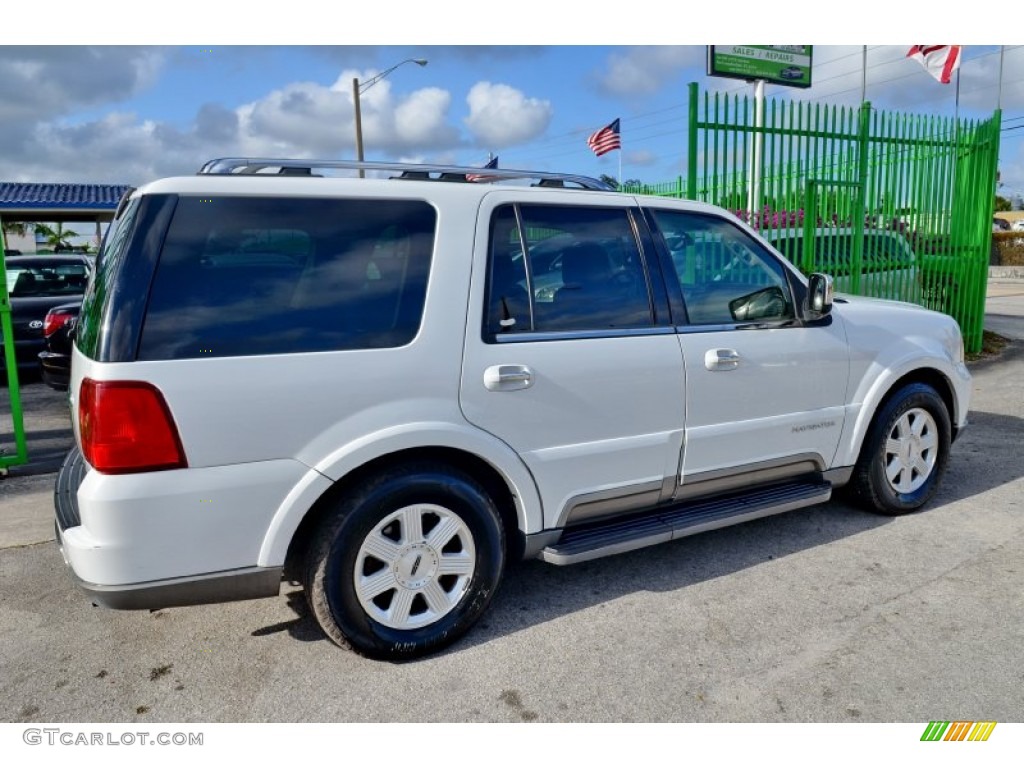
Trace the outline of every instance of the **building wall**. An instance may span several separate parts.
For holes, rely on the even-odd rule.
[[[13,250],[17,250],[24,254],[35,254],[37,249],[34,234],[30,233],[22,236],[11,233],[4,232],[4,239],[5,251]]]

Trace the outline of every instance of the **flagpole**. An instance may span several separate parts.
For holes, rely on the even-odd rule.
[[[959,115],[960,91],[960,72],[961,68],[957,66],[956,75],[956,83],[955,106],[955,120],[958,121]]]
[[[761,176],[763,136],[761,129],[763,127],[764,113],[765,80],[759,78],[755,84],[755,105],[753,147],[750,158],[748,184],[748,225],[760,230],[761,199]]]

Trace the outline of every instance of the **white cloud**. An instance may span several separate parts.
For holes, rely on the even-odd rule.
[[[445,123],[451,103],[451,96],[448,91],[438,88],[424,88],[413,93],[394,109],[395,136],[399,144],[420,149],[449,147],[458,142],[457,132],[454,127]]]
[[[152,85],[167,59],[164,49],[115,46],[15,46],[0,46],[0,120],[17,119],[21,120],[44,119],[67,113],[75,108],[126,99]]]
[[[259,100],[237,108],[241,143],[245,152],[273,150],[273,154],[285,153],[308,157],[335,154],[344,148],[351,148],[354,142],[352,124],[353,109],[350,96],[323,85],[310,82],[297,82],[272,92]]]
[[[246,153],[271,151],[294,156],[337,156],[354,157],[355,138],[352,81],[356,76],[364,83],[373,74],[346,70],[329,86],[309,82],[293,83],[237,110],[243,149]],[[393,97],[391,84],[384,79],[365,91],[360,96],[362,135],[367,158],[450,146],[458,141],[457,131],[445,123],[452,96],[443,89],[432,87],[417,90],[399,99]]]
[[[113,112],[96,119],[72,124],[58,118],[25,122],[16,138],[17,152],[0,153],[0,177],[8,180],[122,182],[137,184],[162,176],[194,173],[202,162],[217,156],[355,157],[355,145],[351,78],[368,79],[373,73],[345,71],[330,85],[314,82],[294,82],[233,109],[216,102],[199,105],[191,124],[180,126],[127,112]],[[390,82],[382,81],[363,93],[361,100],[365,155],[369,159],[451,153],[463,143],[456,125],[448,123],[452,94],[434,86],[395,96]],[[11,64],[25,72],[40,65],[30,61]]]
[[[526,97],[521,91],[507,85],[478,82],[470,90],[467,96],[470,113],[465,122],[477,141],[488,148],[499,149],[535,139],[542,135],[550,123],[554,110],[549,101]]]
[[[700,46],[645,46],[628,49],[625,53],[614,53],[609,56],[606,70],[598,79],[603,90],[616,96],[632,96],[653,94],[677,76],[686,68],[701,65],[704,55],[704,48]]]
[[[75,126],[52,123],[39,124],[26,144],[27,154],[19,159],[4,159],[0,164],[0,176],[12,180],[63,182],[69,181],[136,184],[171,173],[194,173],[203,159],[193,135],[179,132],[163,124],[140,120],[132,113],[109,113],[99,120]]]

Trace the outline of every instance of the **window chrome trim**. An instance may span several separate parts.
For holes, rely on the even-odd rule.
[[[535,329],[535,304],[532,269],[529,249],[525,234],[525,227],[519,205],[515,201],[512,205],[514,219],[522,253],[528,299],[529,323],[530,333]],[[491,249],[493,245],[489,237],[487,253],[487,268],[489,273],[493,268]],[[491,219],[493,222],[495,213],[502,206],[498,206],[491,213]]]
[[[499,344],[533,342],[613,338],[662,335],[672,335],[677,331],[672,327],[667,325],[636,328],[608,329],[560,331],[518,332],[493,335],[494,341]]]
[[[639,259],[647,294],[648,310],[652,323],[656,323],[658,314],[656,310],[655,294],[651,270],[651,258],[654,254],[645,253],[643,238],[640,231],[636,207],[630,205],[625,211]]]
[[[653,263],[657,256],[656,245],[653,253],[648,253],[640,229],[641,208],[634,203],[626,205],[605,205],[554,203],[538,203],[531,201],[514,201],[497,205],[489,214],[492,224],[496,212],[507,204],[512,208],[519,242],[523,255],[529,306],[530,330],[510,333],[488,333],[486,317],[482,326],[482,339],[486,344],[595,338],[610,338],[646,335],[657,335],[674,333],[671,323],[671,302],[659,302],[655,295],[653,269],[661,269],[660,263]],[[636,328],[535,331],[537,302],[533,287],[533,274],[530,251],[526,238],[526,226],[521,209],[523,205],[530,207],[562,208],[568,210],[581,208],[590,209],[614,210],[623,214],[637,255],[647,296],[646,301],[651,325]],[[485,269],[488,281],[492,270],[491,234],[489,229]],[[668,318],[660,318],[662,303]],[[489,298],[489,288],[485,282],[485,300]],[[654,238],[647,226],[648,237]]]
[[[805,324],[795,317],[784,320],[770,322],[696,325],[675,325],[675,332],[682,334],[705,333],[732,331],[744,331],[804,327]]]

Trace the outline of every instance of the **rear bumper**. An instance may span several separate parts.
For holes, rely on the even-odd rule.
[[[37,354],[43,381],[52,388],[60,390],[67,390],[70,382],[70,359],[68,355],[45,351]]]
[[[113,586],[92,584],[81,580],[70,570],[78,588],[89,597],[93,605],[114,609],[127,610],[154,609],[272,597],[279,594],[283,571],[281,567],[269,568],[255,568],[217,573],[203,574],[184,578]],[[63,540],[59,537],[62,554],[64,551]]]
[[[281,502],[307,469],[301,463],[286,460],[225,467],[178,470],[111,477],[93,471],[74,448],[66,459],[55,484],[55,511],[58,545],[77,585],[98,605],[121,609],[147,609],[268,597],[279,594],[284,564],[258,564],[259,554],[270,523]]]

